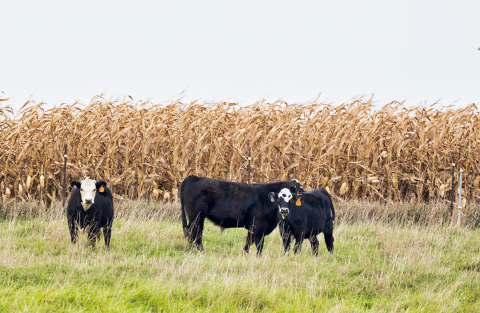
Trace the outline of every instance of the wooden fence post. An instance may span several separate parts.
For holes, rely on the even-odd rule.
[[[451,216],[453,215],[454,203],[454,178],[455,164],[454,155],[455,155],[453,152],[452,157],[452,180],[451,197]]]
[[[460,160],[460,166],[459,185],[459,197],[458,210],[457,227],[460,227],[461,213],[462,206],[461,199],[462,184],[463,166],[463,160]]]
[[[248,178],[247,183],[250,184],[250,180],[251,174],[250,176],[251,166],[251,148],[249,148],[248,164]]]
[[[66,175],[67,157],[67,144],[65,144],[64,149],[64,169],[63,186],[63,207],[65,207],[66,195]]]

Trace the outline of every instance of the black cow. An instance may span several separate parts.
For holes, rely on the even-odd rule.
[[[261,254],[263,247],[263,239],[273,231],[279,222],[276,205],[268,201],[268,193],[283,188],[287,188],[293,192],[298,192],[304,190],[298,180],[266,184],[247,184],[193,176],[189,176],[183,181],[180,189],[182,222],[185,236],[202,251],[202,239],[205,217],[222,228],[234,228],[243,227],[249,230],[244,250],[247,254],[254,240],[257,247],[257,254]],[[188,216],[189,224],[186,217]]]
[[[299,194],[292,194],[289,189],[283,189],[277,194],[272,191],[269,195],[270,201],[278,203],[278,212],[282,219],[279,224],[279,228],[286,253],[289,248],[292,235],[296,240],[294,249],[295,253],[300,252],[303,239],[308,238],[311,244],[313,255],[318,255],[318,250],[319,242],[316,236],[323,231],[326,245],[329,252],[332,252],[334,248],[333,244],[334,240],[333,234],[333,222],[335,218],[335,213],[332,201],[328,192],[324,189],[319,189]]]
[[[94,247],[95,241],[100,239],[100,229],[103,228],[104,238],[106,247],[109,247],[111,235],[111,229],[114,216],[113,200],[111,192],[104,181],[96,181],[87,177],[79,182],[73,180],[71,183],[73,190],[67,206],[67,212],[68,224],[71,236],[71,242],[75,243],[78,237],[78,228],[87,230],[88,234],[88,239]]]

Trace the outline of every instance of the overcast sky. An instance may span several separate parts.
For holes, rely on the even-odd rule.
[[[165,102],[186,90],[185,100],[234,101],[249,104],[264,98],[271,101],[282,99],[288,102],[304,102],[314,99],[321,93],[321,100],[340,103],[362,94],[371,95],[380,103],[396,100],[407,100],[407,104],[415,105],[424,101],[432,103],[440,98],[446,104],[456,101],[458,107],[480,102],[480,1],[253,1],[19,1],[0,0],[0,96],[12,98],[8,103],[19,107],[30,97],[37,102],[44,101],[52,105],[79,100],[87,103],[95,94],[106,93],[108,97],[130,95],[136,100],[152,99],[156,103]]]

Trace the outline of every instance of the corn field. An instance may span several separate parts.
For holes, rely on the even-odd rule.
[[[79,180],[88,175],[94,179],[107,181],[116,198],[131,199],[135,198],[150,199],[161,197],[177,197],[179,186],[184,178],[192,174],[233,181],[247,182],[248,157],[251,152],[251,182],[269,182],[298,178],[307,189],[326,188],[337,197],[378,201],[428,201],[432,199],[449,198],[452,191],[451,179],[452,157],[464,159],[464,197],[468,203],[480,198],[480,175],[479,112],[474,104],[460,109],[451,106],[406,108],[403,103],[394,101],[378,109],[371,100],[361,99],[335,106],[315,101],[304,104],[290,104],[280,101],[273,103],[260,102],[247,106],[224,102],[183,104],[179,100],[165,105],[133,101],[130,97],[108,101],[97,95],[86,107],[77,103],[46,109],[46,104],[29,102],[16,114],[10,106],[0,107],[0,186],[3,199],[37,199],[48,202],[58,199],[62,194],[64,144],[68,146],[67,187],[71,180]],[[458,165],[457,167],[454,192],[458,193]]]

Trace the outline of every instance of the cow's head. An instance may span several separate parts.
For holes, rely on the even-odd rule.
[[[301,199],[303,199],[303,195],[296,193],[292,194],[288,188],[283,188],[279,193],[269,192],[268,196],[271,202],[277,202],[278,207],[279,209],[279,213],[282,217],[282,219],[286,219],[290,211],[291,205],[295,202],[296,206],[301,206]]]
[[[293,186],[293,192],[296,193],[303,192],[305,191],[303,187],[299,181],[300,180],[294,179],[292,180]]]
[[[105,185],[106,187],[106,182],[102,181],[96,181],[88,177],[87,177],[80,181],[81,182],[73,181],[71,182],[71,186],[75,189],[80,189],[81,204],[85,211],[89,209],[92,204],[94,204],[94,200],[98,188],[99,192],[103,192]]]

